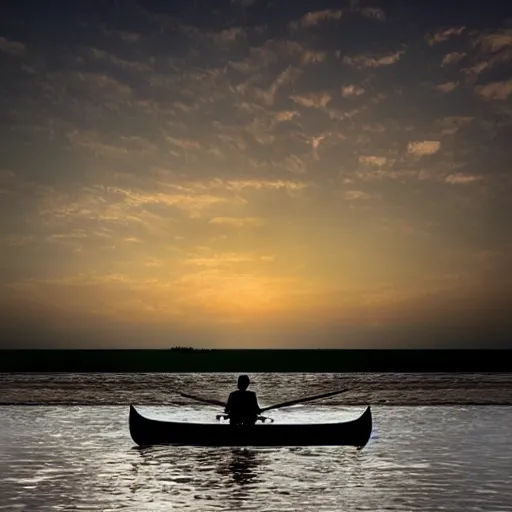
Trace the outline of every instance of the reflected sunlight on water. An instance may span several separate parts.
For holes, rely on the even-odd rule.
[[[255,373],[251,388],[257,392],[262,404],[267,405],[284,400],[346,388],[348,393],[328,399],[327,405],[446,405],[450,404],[487,405],[512,405],[512,374],[408,374],[348,373],[344,374],[282,373]],[[177,394],[178,389],[224,399],[236,383],[236,374],[223,373],[169,374],[120,374],[98,373],[74,374],[65,373],[51,374],[0,374],[0,405],[33,404],[62,405],[128,405],[132,403],[142,405],[184,405],[190,402]]]
[[[174,510],[213,511],[263,510],[272,511],[367,511],[386,510],[409,511],[509,511],[512,501],[509,479],[512,410],[507,407],[373,407],[375,426],[370,443],[361,452],[349,447],[254,449],[175,447],[135,448],[128,431],[128,408],[124,406],[42,407],[5,406],[0,409],[0,510],[170,511]],[[338,421],[358,416],[362,407],[310,405],[274,411],[275,421],[300,422]],[[196,421],[212,421],[216,408],[195,406],[139,407],[142,413],[151,417]]]

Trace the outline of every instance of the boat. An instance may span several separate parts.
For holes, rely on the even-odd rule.
[[[167,444],[178,445],[205,446],[256,446],[260,447],[281,446],[353,446],[361,448],[367,444],[372,431],[372,415],[369,405],[358,418],[346,422],[307,424],[257,424],[249,426],[235,426],[228,423],[198,423],[167,421],[146,418],[137,411],[134,406],[130,404],[129,421],[130,436],[137,445],[142,446]]]

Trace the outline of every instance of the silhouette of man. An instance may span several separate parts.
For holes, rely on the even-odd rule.
[[[228,400],[225,410],[225,413],[229,415],[230,424],[239,425],[254,425],[260,410],[255,392],[246,390],[251,382],[247,375],[240,375],[238,378],[238,389],[230,394]]]

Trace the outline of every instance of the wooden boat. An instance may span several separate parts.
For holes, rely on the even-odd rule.
[[[344,422],[316,424],[258,424],[251,426],[239,427],[227,424],[174,422],[150,419],[143,416],[132,406],[130,406],[129,421],[130,434],[134,442],[140,446],[163,444],[206,446],[333,446],[349,445],[362,448],[368,441],[372,431],[372,414],[369,406],[357,419]]]

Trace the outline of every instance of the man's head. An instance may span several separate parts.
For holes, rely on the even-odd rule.
[[[238,378],[238,388],[243,391],[245,391],[248,387],[250,383],[250,380],[248,376],[246,375],[240,375]]]

